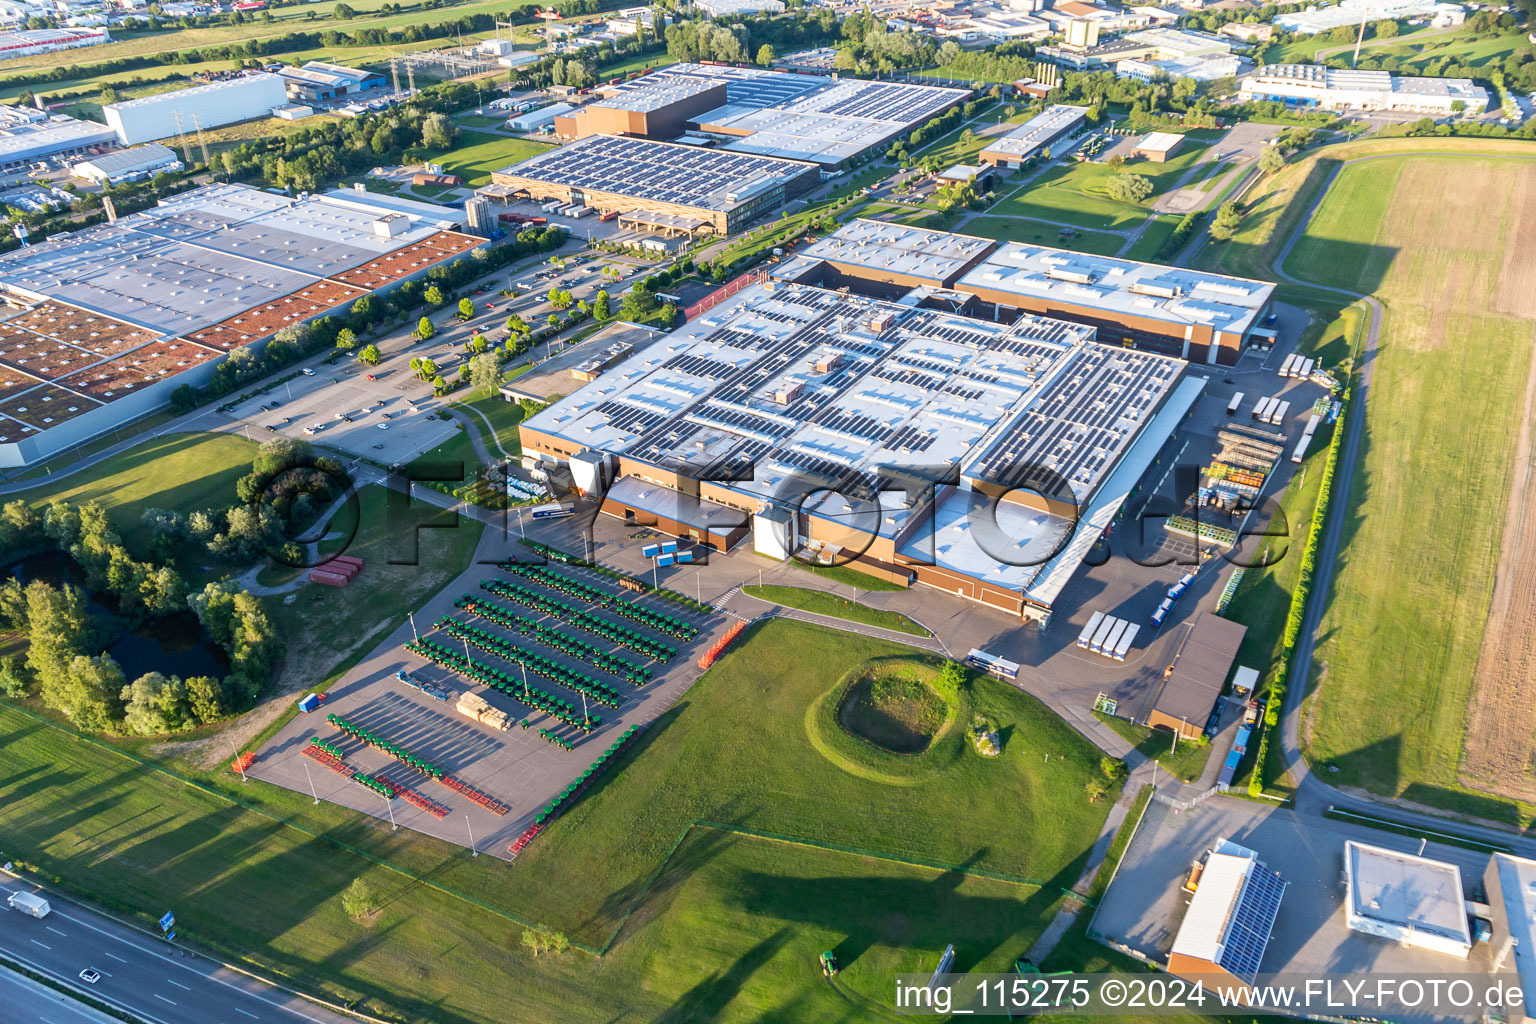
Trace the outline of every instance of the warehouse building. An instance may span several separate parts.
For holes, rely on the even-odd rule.
[[[1234,663],[1248,627],[1205,611],[1192,621],[1180,627],[1181,633],[1162,676],[1151,691],[1142,723],[1150,727],[1166,729],[1185,739],[1198,740],[1202,734]]]
[[[662,215],[680,233],[731,234],[790,199],[804,193],[819,182],[819,170],[812,164],[642,139],[597,135],[548,151],[492,174],[493,182],[538,200],[559,199],[566,203],[582,202],[603,212]]]
[[[663,140],[672,139],[683,133],[690,120],[727,102],[726,82],[661,72],[599,89],[601,99],[554,118],[555,133],[563,138],[578,139],[600,134],[629,136]]]
[[[184,166],[173,150],[159,144],[151,143],[93,157],[70,166],[71,175],[105,186],[109,186],[148,178],[161,173],[180,171]]]
[[[1059,594],[1204,387],[1178,360],[1094,344],[1094,328],[1028,316],[1005,324],[806,285],[770,281],[752,287],[637,352],[622,364],[521,425],[522,448],[530,461],[569,467],[579,490],[600,496],[604,513],[726,551],[741,542],[774,559],[804,553],[846,564],[903,586],[931,586],[1028,620],[1046,621]],[[949,252],[914,253],[914,259],[968,262],[963,242]]]
[[[1465,959],[1471,954],[1472,940],[1460,870],[1456,865],[1350,841],[1345,843],[1346,921],[1350,929],[1401,944]]]
[[[381,87],[386,83],[383,74],[317,61],[309,61],[300,67],[284,66],[275,72],[283,81],[288,99],[293,102],[309,105],[323,103]]]
[[[572,104],[556,103],[535,110],[519,114],[510,118],[507,122],[508,127],[516,131],[532,132],[553,126],[557,118],[574,110]]]
[[[1310,35],[1344,26],[1355,27],[1363,21],[1400,20],[1431,17],[1437,27],[1461,24],[1465,17],[1465,9],[1462,5],[1431,0],[1341,0],[1333,6],[1309,6],[1304,9],[1281,13],[1274,18],[1274,27],[1302,35]]]
[[[289,103],[284,79],[278,75],[259,71],[183,90],[146,96],[102,106],[106,122],[125,146],[172,137],[183,131],[214,127],[271,115],[273,110]]]
[[[1132,156],[1157,163],[1166,162],[1183,144],[1184,136],[1178,133],[1162,132],[1151,132],[1135,142],[1131,150]]]
[[[103,45],[112,41],[108,30],[104,28],[53,28],[48,29],[22,30],[0,32],[0,61],[34,56],[46,53]]]
[[[1447,117],[1457,114],[1479,115],[1487,110],[1489,99],[1487,91],[1468,79],[1399,76],[1386,71],[1336,69],[1316,64],[1277,64],[1259,68],[1241,80],[1237,97],[1243,101],[1272,101],[1303,108],[1344,111],[1385,111]]]
[[[1168,963],[1169,973],[1225,991],[1252,985],[1259,974],[1288,883],[1277,873],[1268,869],[1255,852],[1222,837],[1193,870],[1186,888],[1193,886],[1194,893],[1173,944]]]
[[[1087,111],[1086,107],[1058,104],[1052,104],[1012,131],[987,143],[977,156],[981,161],[1001,168],[1012,169],[1019,168],[1083,126]]]
[[[79,120],[63,115],[51,115],[29,107],[0,105],[0,172],[18,171],[44,160],[74,157],[98,152],[117,145],[117,135],[113,130],[96,122]]]
[[[695,5],[699,11],[712,18],[730,15],[740,15],[758,13],[769,13],[774,14],[783,13],[786,8],[783,0],[696,0]]]
[[[1512,976],[1524,995],[1523,1005],[1509,1007],[1512,1024],[1536,1017],[1536,960],[1536,861],[1508,854],[1495,852],[1485,870],[1484,882],[1492,917],[1493,948],[1493,971]]]
[[[239,185],[213,184],[173,196],[151,209],[0,256],[0,467],[30,464],[159,409],[178,386],[204,384],[227,351],[265,343],[280,329],[345,309],[368,292],[383,290],[461,256],[481,240],[442,229],[395,206],[371,205],[365,192],[293,198]]]

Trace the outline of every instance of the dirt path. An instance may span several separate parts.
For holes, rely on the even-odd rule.
[[[1528,514],[1536,493],[1536,361],[1531,361],[1524,402],[1524,429],[1519,437],[1494,592],[1475,674],[1461,775],[1464,784],[1496,794],[1524,800],[1536,799],[1536,656],[1536,512]]]

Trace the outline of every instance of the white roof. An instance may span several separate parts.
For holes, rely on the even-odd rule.
[[[1215,963],[1220,957],[1225,941],[1228,924],[1247,877],[1256,865],[1255,856],[1213,852],[1209,856],[1199,880],[1198,886],[1173,945],[1171,952]]]
[[[1184,136],[1178,133],[1158,132],[1152,132],[1142,138],[1136,145],[1136,149],[1154,152],[1168,152],[1184,141]]]
[[[1497,871],[1510,937],[1513,941],[1515,966],[1528,1006],[1536,1001],[1536,861],[1502,853],[1494,853],[1493,860]]]
[[[1345,853],[1351,911],[1355,916],[1388,925],[1454,940],[1470,947],[1471,939],[1460,872],[1456,865],[1348,840]]]

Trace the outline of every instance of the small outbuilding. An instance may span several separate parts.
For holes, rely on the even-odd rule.
[[[1179,133],[1161,132],[1152,132],[1137,141],[1132,149],[1132,155],[1153,162],[1161,163],[1170,159],[1183,143],[1185,137]]]

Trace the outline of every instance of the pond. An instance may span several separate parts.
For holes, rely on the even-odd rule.
[[[155,670],[165,675],[186,678],[205,675],[221,678],[229,673],[227,653],[209,638],[194,614],[187,610],[155,619],[122,633],[105,651],[118,663],[129,681]],[[38,579],[58,587],[67,584],[85,588],[84,572],[72,558],[56,550],[32,553],[8,566],[11,576],[24,584]],[[87,612],[95,619],[121,622],[115,615],[113,599],[88,592]]]

